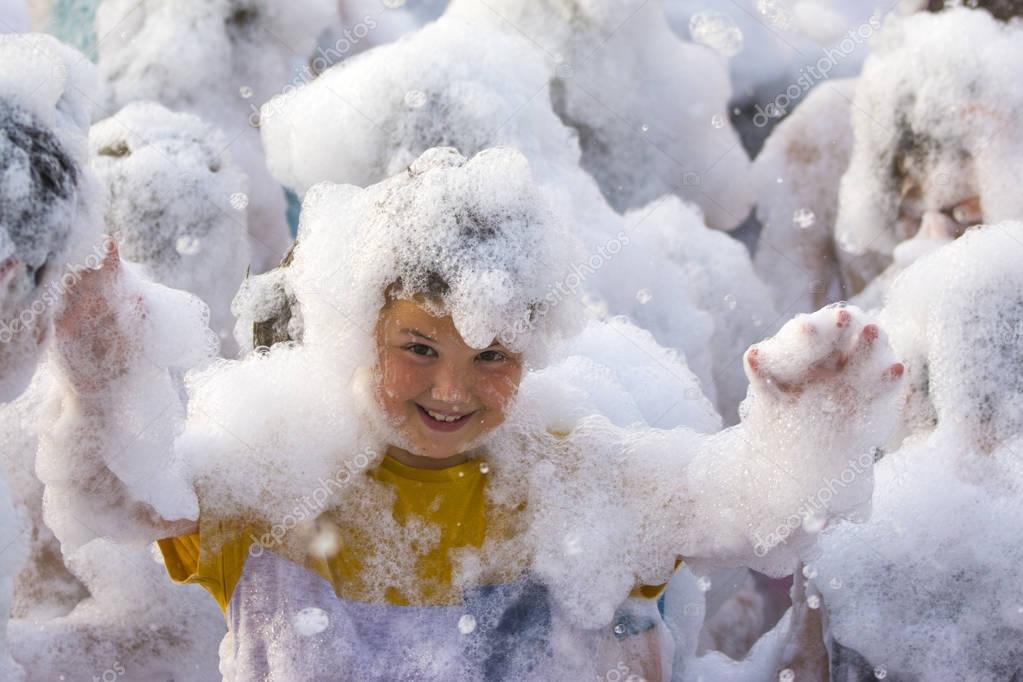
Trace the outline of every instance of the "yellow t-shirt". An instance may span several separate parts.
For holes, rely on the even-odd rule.
[[[388,456],[368,476],[394,491],[393,518],[399,530],[414,526],[427,530],[428,540],[425,544],[420,536],[404,537],[400,532],[377,533],[379,519],[364,519],[341,510],[329,510],[323,515],[334,525],[340,537],[339,551],[327,557],[303,556],[305,566],[331,584],[338,597],[350,600],[406,605],[445,605],[458,603],[462,596],[452,583],[454,554],[460,549],[481,548],[486,539],[514,533],[515,515],[489,505],[486,494],[487,476],[478,459],[447,468],[434,471],[407,466]],[[171,579],[180,582],[198,584],[208,590],[225,613],[248,557],[265,549],[258,542],[266,534],[254,526],[236,522],[213,521],[201,517],[199,533],[158,541]],[[519,566],[504,566],[495,580],[509,580],[527,569],[527,557],[518,556]],[[633,592],[634,597],[657,598],[664,586],[640,586]],[[387,586],[388,577],[403,571],[412,571],[411,579],[397,580]]]

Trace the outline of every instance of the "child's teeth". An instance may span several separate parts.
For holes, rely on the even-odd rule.
[[[429,415],[433,418],[439,421],[452,422],[457,420],[461,417],[455,416],[447,416],[428,410],[426,410]]]

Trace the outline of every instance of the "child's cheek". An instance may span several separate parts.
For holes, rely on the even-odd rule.
[[[382,381],[382,387],[388,399],[399,402],[414,399],[425,390],[424,385],[429,382],[422,367],[413,359],[408,358],[401,354],[392,353],[385,356]]]
[[[487,409],[497,412],[502,412],[517,393],[519,374],[514,370],[493,371],[480,381],[478,391],[481,399]]]

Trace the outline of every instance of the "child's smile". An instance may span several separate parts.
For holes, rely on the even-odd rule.
[[[427,426],[436,430],[449,432],[456,431],[466,424],[466,420],[477,412],[476,411],[457,413],[451,413],[438,410],[433,410],[417,403],[416,405],[424,422]]]
[[[473,348],[465,343],[449,316],[437,317],[412,300],[393,300],[381,310],[377,330],[377,341],[379,368],[378,401],[403,442],[400,447],[391,447],[391,454],[419,466],[451,465],[460,462],[482,437],[504,421],[506,406],[516,393],[522,372],[521,358],[496,342],[485,349]]]

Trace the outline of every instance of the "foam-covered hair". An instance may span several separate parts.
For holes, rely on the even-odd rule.
[[[362,190],[354,186],[323,183],[311,187],[305,199],[299,236],[288,278],[301,310],[304,343],[331,343],[353,327],[369,336],[388,290],[398,299],[421,295],[440,312],[449,313],[464,340],[473,347],[484,348],[497,338],[514,350],[532,353],[533,359],[549,339],[571,332],[577,318],[577,304],[571,296],[564,300],[553,292],[570,267],[573,242],[546,205],[524,156],[511,148],[488,149],[467,160],[452,148],[436,148],[426,151],[402,173]]]
[[[1003,21],[1007,21],[1015,17],[1023,17],[1023,1],[1019,0],[969,0],[967,6],[974,9],[984,10],[990,13],[996,18]],[[940,12],[950,8],[945,0],[917,0],[928,12]]]
[[[852,112],[855,141],[850,165],[842,181],[836,235],[840,258],[857,258],[862,278],[867,282],[890,262],[891,254],[898,241],[895,231],[902,191],[908,178],[921,184],[925,194],[962,200],[964,192],[979,193],[986,223],[1023,216],[1023,195],[1017,190],[1023,180],[1023,132],[1017,121],[1021,102],[1018,85],[1023,77],[1023,30],[1016,23],[1001,23],[987,13],[960,8],[936,14],[922,13],[907,17],[891,17],[878,37],[859,80]],[[976,186],[967,188],[971,168]]]
[[[122,259],[142,265],[147,275],[159,283],[193,292],[211,307],[211,325],[226,338],[234,323],[229,304],[250,265],[245,213],[231,204],[239,198],[246,199],[247,178],[230,155],[226,139],[220,130],[194,115],[171,111],[154,102],[135,102],[124,107],[117,114],[94,125],[90,131],[91,167],[107,191],[106,227],[117,238]]]
[[[35,354],[54,307],[56,293],[47,290],[56,283],[74,245],[84,245],[98,225],[94,211],[94,187],[85,170],[87,156],[85,138],[91,115],[90,95],[95,89],[95,71],[83,56],[49,36],[33,34],[0,35],[0,62],[5,66],[0,75],[0,290],[0,398],[14,394],[34,368]],[[74,231],[78,231],[81,239],[71,239]]]

